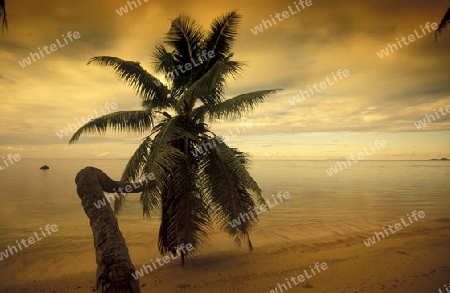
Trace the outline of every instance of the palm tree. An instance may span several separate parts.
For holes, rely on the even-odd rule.
[[[142,68],[139,63],[108,56],[95,57],[87,62],[112,68],[116,74],[132,87],[141,98],[143,111],[121,111],[103,116],[89,122],[74,133],[69,143],[75,143],[83,133],[103,133],[109,128],[119,131],[134,131],[148,134],[128,161],[123,173],[121,181],[134,181],[143,174],[153,172],[156,178],[154,185],[146,186],[140,197],[144,215],[148,216],[161,209],[161,221],[158,248],[163,255],[184,244],[199,248],[206,238],[213,222],[217,223],[219,228],[229,234],[239,246],[244,241],[252,251],[252,246],[248,232],[258,219],[256,214],[232,228],[229,222],[242,216],[257,204],[265,204],[260,188],[247,170],[248,164],[247,154],[231,148],[210,130],[205,121],[215,121],[221,119],[234,120],[251,111],[269,95],[275,93],[277,89],[261,90],[239,95],[229,99],[224,98],[227,77],[237,78],[244,64],[232,59],[231,47],[235,40],[241,16],[235,11],[231,11],[213,20],[210,32],[205,32],[198,22],[183,14],[173,20],[164,42],[156,45],[152,54],[155,73],[166,74],[166,84]],[[194,150],[208,144],[214,144],[210,149],[197,156]],[[113,204],[117,213],[123,202],[122,197]],[[197,58],[206,52],[210,58]],[[191,70],[187,69],[186,64],[191,64]],[[172,51],[168,51],[166,44]]]
[[[435,35],[436,41],[438,36],[450,21],[450,7],[445,14],[438,27],[435,33]]]
[[[2,34],[4,29],[8,29],[8,25],[6,15],[6,11],[5,0],[0,0],[0,20],[2,28]]]
[[[131,261],[125,241],[119,228],[117,220],[109,205],[98,209],[94,204],[99,200],[104,200],[104,195],[102,191],[113,192],[119,188],[133,187],[129,184],[124,184],[111,180],[107,175],[97,168],[91,167],[86,167],[77,174],[75,180],[77,187],[77,192],[81,200],[85,212],[89,219],[93,234],[97,265],[97,275],[96,286],[97,292],[105,292],[136,293],[140,292],[139,281],[131,276],[135,272],[135,268]],[[141,185],[137,188],[132,188],[132,192],[138,192]]]

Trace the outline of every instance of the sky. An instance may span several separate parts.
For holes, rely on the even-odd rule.
[[[97,116],[112,110],[111,105],[118,111],[141,109],[140,99],[129,86],[115,76],[110,68],[86,64],[93,56],[112,56],[139,62],[148,72],[153,73],[150,55],[155,45],[163,40],[172,20],[182,13],[195,18],[207,30],[213,19],[228,11],[237,10],[242,16],[237,38],[233,46],[234,59],[245,62],[246,66],[239,79],[229,79],[226,98],[262,89],[282,89],[239,121],[222,121],[210,124],[212,130],[219,135],[235,130],[243,121],[253,126],[226,140],[228,144],[261,159],[333,160],[356,154],[384,140],[387,144],[365,159],[374,160],[408,160],[450,157],[450,41],[450,28],[445,29],[436,41],[432,24],[437,25],[450,5],[450,1],[386,1],[335,1],[329,0],[300,3],[288,0],[278,1],[233,0],[214,3],[203,0],[186,1],[136,0],[137,6],[125,13],[119,9],[128,5],[124,0],[93,1],[65,1],[5,0],[9,29],[0,36],[0,157],[18,153],[21,158],[94,158],[110,159],[130,157],[144,136],[140,134],[109,133],[105,135],[85,135],[74,145],[67,144],[76,127],[81,125],[82,117]],[[28,65],[22,60],[56,42],[64,46],[56,46]],[[293,103],[295,96],[308,90],[311,95],[297,101]],[[59,135],[66,127],[68,135]],[[425,120],[426,124],[418,125],[418,120]],[[65,37],[70,31],[73,39]]]

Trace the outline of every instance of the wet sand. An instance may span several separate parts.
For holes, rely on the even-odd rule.
[[[178,260],[174,260],[139,279],[143,292],[215,292],[269,292],[282,283],[287,284],[286,278],[297,277],[306,270],[310,278],[296,285],[291,281],[291,288],[283,292],[334,292],[340,293],[419,292],[438,292],[438,288],[445,292],[443,284],[450,285],[450,218],[430,221],[420,221],[368,247],[362,242],[381,229],[344,233],[337,233],[333,236],[321,236],[300,240],[290,240],[274,243],[262,243],[259,239],[255,242],[260,243],[251,254],[245,249],[239,249],[227,244],[218,250],[213,248],[222,241],[231,242],[224,237],[212,239],[210,244],[196,256],[187,262],[186,268],[182,269]],[[94,251],[90,250],[71,253],[64,257],[38,256],[28,264],[37,272],[35,277],[27,271],[26,275],[17,274],[9,277],[0,283],[0,292],[94,292],[96,271]],[[154,247],[149,249],[146,244],[130,243],[129,248],[131,257],[137,269],[150,262],[149,254],[156,256]],[[327,263],[327,269],[312,275],[310,267],[317,263]],[[43,271],[49,278],[41,278]]]

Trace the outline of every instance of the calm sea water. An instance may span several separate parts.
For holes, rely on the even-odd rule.
[[[251,166],[251,173],[263,190],[263,195],[273,206],[270,211],[259,214],[260,221],[251,234],[254,247],[290,240],[317,237],[323,235],[343,234],[348,232],[371,229],[379,230],[382,225],[394,223],[414,210],[423,210],[426,215],[425,220],[449,217],[450,203],[450,161],[362,161],[329,177],[325,170],[333,166],[335,161],[262,161],[254,160]],[[35,268],[45,260],[46,264],[57,263],[65,259],[72,260],[84,252],[93,253],[92,232],[76,192],[74,179],[77,172],[88,165],[98,167],[114,179],[118,180],[127,160],[55,160],[23,159],[0,172],[0,251],[6,249],[8,245],[15,245],[15,241],[33,236],[34,232],[48,224],[57,224],[59,231],[0,262],[0,276],[8,275],[13,279],[18,274],[32,274],[37,279],[53,274],[49,271],[36,272]],[[119,219],[120,227],[129,247],[150,246],[155,249],[160,217],[143,218],[137,195],[130,195]],[[211,244],[206,251],[233,249],[233,242],[220,231],[213,231],[211,235]],[[291,198],[276,205],[270,195],[280,192],[290,192]],[[44,172],[38,168],[46,163],[51,169]],[[82,271],[83,264],[77,264],[77,270]]]

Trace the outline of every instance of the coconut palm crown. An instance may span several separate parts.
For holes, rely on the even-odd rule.
[[[221,139],[208,129],[206,122],[221,120],[235,120],[250,112],[268,96],[275,93],[278,89],[260,90],[225,99],[225,89],[227,78],[237,78],[244,64],[232,59],[231,47],[235,40],[241,16],[234,10],[214,19],[210,31],[206,32],[198,22],[185,15],[181,15],[174,20],[163,42],[156,45],[152,54],[155,73],[167,76],[165,84],[141,67],[139,63],[108,56],[94,57],[88,62],[112,68],[116,74],[135,90],[142,100],[143,111],[121,111],[102,116],[87,123],[75,132],[69,143],[75,143],[83,133],[104,133],[108,129],[124,132],[139,132],[147,135],[128,161],[122,176],[122,181],[136,181],[144,174],[155,173],[155,180],[146,185],[140,197],[145,216],[161,211],[161,221],[158,244],[161,254],[165,254],[183,244],[199,248],[206,238],[213,223],[232,237],[236,244],[246,243],[251,251],[252,247],[248,232],[257,222],[257,213],[233,227],[228,223],[248,212],[257,205],[265,203],[258,185],[247,170],[249,161],[246,154],[230,147],[222,141],[201,154],[196,154],[194,150],[209,142]],[[123,203],[123,196],[113,204],[117,213]],[[189,62],[193,66],[189,71],[186,66]]]

